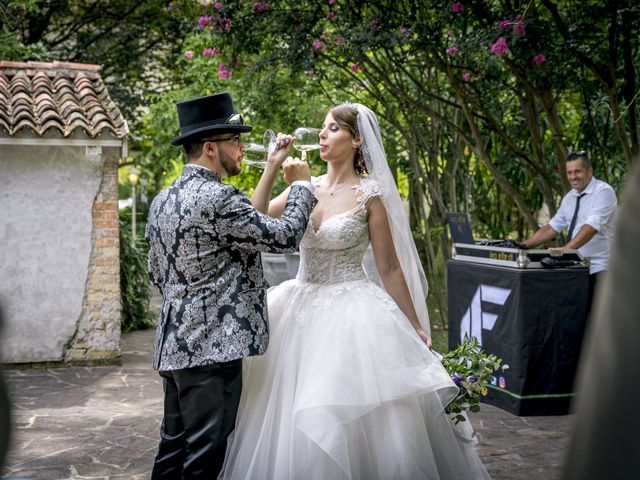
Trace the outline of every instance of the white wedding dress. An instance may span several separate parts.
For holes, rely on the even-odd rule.
[[[439,362],[419,338],[409,321],[386,292],[368,279],[361,264],[369,242],[365,203],[370,197],[381,193],[375,181],[365,178],[355,190],[359,204],[354,210],[327,218],[317,231],[310,221],[300,247],[301,259],[298,277],[269,290],[270,343],[266,355],[245,359],[243,389],[235,432],[230,439],[222,477],[226,480],[336,480],[340,479],[383,480],[451,479],[460,480],[490,478],[470,442],[461,441],[454,433],[444,407],[456,394],[457,388]]]

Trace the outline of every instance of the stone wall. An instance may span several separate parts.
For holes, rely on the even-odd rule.
[[[116,148],[88,149],[84,147],[3,145],[0,149],[0,211],[0,299],[5,315],[5,324],[0,340],[0,363],[27,363],[113,361],[120,356],[120,310],[117,190],[117,163],[120,151]]]

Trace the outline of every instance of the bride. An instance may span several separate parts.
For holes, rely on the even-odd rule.
[[[297,277],[269,290],[270,342],[266,355],[245,360],[244,386],[235,431],[229,443],[222,475],[225,480],[342,479],[481,479],[490,478],[471,444],[457,439],[444,408],[457,392],[457,388],[429,348],[431,342],[425,301],[427,285],[398,191],[386,161],[375,113],[360,104],[342,104],[328,111],[320,136],[320,156],[327,164],[327,174],[313,179],[318,201],[300,246],[301,261]],[[269,192],[257,188],[252,201],[255,207],[276,217],[283,212],[288,190],[269,202]]]

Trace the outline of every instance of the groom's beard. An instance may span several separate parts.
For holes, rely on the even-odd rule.
[[[224,151],[220,151],[220,163],[222,167],[225,171],[227,176],[234,176],[240,173],[241,167],[242,153],[240,152],[236,155],[229,155]]]

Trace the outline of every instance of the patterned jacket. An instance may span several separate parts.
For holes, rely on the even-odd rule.
[[[148,267],[151,280],[162,291],[163,303],[156,334],[154,366],[155,370],[174,370],[228,361],[264,353],[268,344],[268,322],[265,287],[260,252],[290,252],[296,250],[306,228],[310,213],[316,202],[312,193],[302,185],[292,187],[283,215],[277,219],[257,212],[243,193],[233,186],[221,183],[220,178],[215,172],[193,165],[186,164],[180,178],[155,197],[149,211],[146,236],[149,246]]]

